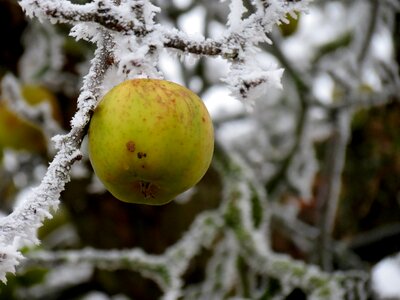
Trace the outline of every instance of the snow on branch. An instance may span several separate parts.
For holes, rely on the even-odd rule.
[[[271,86],[281,89],[282,88],[281,79],[284,69],[280,68],[278,69],[273,65],[269,71],[255,65],[251,65],[255,62],[247,58],[241,63],[233,64],[227,77],[222,79],[230,85],[233,95],[238,99],[244,100],[255,99],[263,94]]]
[[[39,251],[29,254],[29,260],[21,266],[27,268],[34,266],[45,266],[50,268],[55,265],[64,265],[66,266],[88,264],[93,268],[98,268],[109,270],[127,269],[139,272],[144,277],[154,280],[165,293],[164,299],[171,297],[174,299],[180,295],[182,286],[181,277],[187,269],[192,258],[200,252],[201,248],[210,246],[218,232],[221,231],[223,223],[220,215],[216,212],[206,212],[198,215],[190,228],[179,242],[168,249],[165,254],[157,255],[146,254],[142,249],[116,250],[101,250],[88,248],[81,250],[74,250],[53,252],[49,251]]]
[[[21,257],[18,251],[21,247],[34,243],[38,243],[36,235],[36,231],[42,224],[44,218],[51,218],[50,209],[58,207],[60,194],[69,178],[69,171],[73,163],[81,158],[80,152],[75,145],[78,141],[74,141],[64,145],[60,150],[50,165],[44,178],[39,186],[33,189],[27,198],[8,216],[0,219],[0,255],[2,259],[0,262],[0,279],[5,282],[5,273],[12,271],[10,264],[17,265]]]
[[[263,194],[256,191],[255,194],[251,195],[252,185],[257,185],[257,179],[248,180],[250,171],[244,162],[230,152],[223,156],[217,155],[217,166],[224,175],[224,190],[223,194],[225,208],[224,213],[226,225],[231,229],[235,237],[236,247],[248,265],[254,272],[278,279],[287,295],[295,288],[300,288],[311,296],[311,299],[330,300],[341,299],[350,294],[359,299],[365,299],[364,291],[369,279],[369,275],[363,271],[336,272],[332,273],[326,272],[313,265],[309,265],[304,262],[293,259],[287,255],[274,253],[269,248],[268,234],[264,231],[258,231],[253,225],[251,220],[254,215],[254,208],[249,207],[249,197],[257,199],[261,202],[260,205],[265,206],[265,200]],[[263,222],[269,222],[267,217]],[[264,208],[264,212],[269,211]]]
[[[64,189],[65,185],[70,179],[70,169],[74,162],[81,159],[82,155],[79,149],[82,140],[85,133],[85,128],[90,118],[90,114],[96,103],[98,96],[98,84],[103,76],[108,65],[109,56],[107,39],[99,39],[98,48],[89,73],[86,77],[78,103],[79,108],[72,122],[72,129],[68,134],[54,137],[55,146],[58,151],[50,165],[40,185],[32,190],[25,200],[19,204],[11,214],[0,219],[0,258],[0,280],[5,281],[5,274],[8,272],[13,272],[16,265],[18,264],[22,257],[18,249],[26,245],[39,243],[36,232],[46,218],[51,218],[50,210],[58,207],[60,195]]]
[[[267,35],[276,24],[286,20],[287,13],[293,15],[295,11],[304,11],[311,0],[296,1],[270,0],[255,1],[254,12],[244,19],[242,18],[245,11],[242,1],[233,0],[229,6],[231,11],[227,19],[228,29],[221,39],[212,39],[201,36],[190,36],[183,32],[176,29],[166,29],[162,24],[154,24],[154,16],[160,10],[148,2],[138,1],[122,1],[118,5],[112,1],[98,0],[84,5],[72,4],[66,0],[55,3],[50,1],[22,0],[21,5],[29,16],[35,16],[41,19],[49,19],[53,22],[60,22],[74,25],[83,23],[96,23],[112,31],[141,38],[151,35],[152,39],[147,43],[155,47],[161,43],[163,47],[177,50],[187,53],[203,56],[220,56],[232,62],[232,71],[226,77],[224,81],[230,85],[234,95],[243,100],[248,100],[250,103],[270,86],[280,87],[280,81],[282,74],[282,70],[275,67],[265,70],[257,70],[253,73],[251,67],[249,71],[242,66],[249,61],[244,59],[246,56],[251,57],[256,46],[260,43],[265,42],[271,43]],[[247,78],[242,80],[241,72],[236,70],[243,70]]]
[[[133,5],[126,1],[120,5],[116,5],[111,0],[98,0],[83,5],[75,4],[65,0],[57,1],[22,0],[20,3],[21,7],[25,10],[27,15],[31,17],[37,17],[40,21],[49,20],[54,23],[67,23],[73,25],[82,22],[90,22],[102,25],[111,30],[120,32],[133,33],[139,36],[148,32],[150,28],[147,28],[144,18],[132,18],[139,9],[139,5],[143,6],[142,1],[133,1]],[[147,8],[150,5],[146,4]]]
[[[246,10],[241,1],[232,0],[230,6],[231,12],[228,17],[229,33],[226,44],[231,45],[233,49],[237,49],[238,56],[231,60],[232,64],[230,71],[223,80],[229,84],[233,95],[239,99],[248,101],[250,104],[270,87],[281,88],[281,78],[283,73],[283,69],[278,69],[275,65],[268,68],[260,66],[255,59],[258,44],[263,43],[273,43],[266,35],[272,31],[273,26],[286,20],[288,14],[294,15],[295,11],[304,11],[309,1],[290,1],[266,0],[254,1],[254,12],[244,19],[242,17]]]
[[[89,264],[93,267],[109,270],[128,269],[140,272],[144,276],[152,279],[159,284],[161,288],[165,288],[169,285],[170,279],[169,271],[166,267],[163,257],[161,257],[144,253],[141,249],[119,250],[101,250],[89,248],[86,248],[82,250],[57,251],[42,251],[30,253],[28,263],[24,265],[25,269],[31,266],[43,266],[50,267],[54,265],[74,265]]]

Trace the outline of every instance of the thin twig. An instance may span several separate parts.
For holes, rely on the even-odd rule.
[[[332,271],[332,236],[339,199],[339,193],[341,189],[341,175],[344,167],[346,148],[349,139],[350,123],[352,114],[350,110],[344,110],[337,113],[334,117],[334,130],[328,142],[324,165],[322,181],[317,197],[317,202],[319,206],[319,222],[320,233],[318,241],[319,251],[319,260],[322,268],[328,271]]]
[[[306,129],[307,115],[310,105],[309,97],[310,95],[310,86],[308,82],[294,67],[288,60],[279,45],[279,41],[275,41],[271,47],[271,51],[284,67],[286,72],[292,79],[297,89],[299,98],[299,109],[295,137],[295,141],[289,153],[278,170],[266,185],[267,190],[272,194],[273,194],[282,178],[286,176],[287,172],[291,165],[293,160],[301,145]]]
[[[370,17],[368,27],[366,33],[364,37],[364,40],[361,45],[360,51],[358,54],[357,61],[360,66],[362,65],[368,53],[372,39],[373,36],[376,30],[377,22],[379,14],[379,6],[380,8],[379,0],[370,0],[370,6],[371,4],[370,13]]]

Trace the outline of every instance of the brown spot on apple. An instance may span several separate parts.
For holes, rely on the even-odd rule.
[[[147,199],[148,198],[155,198],[158,191],[158,187],[154,184],[150,182],[144,181],[139,181],[139,190],[142,195]]]
[[[138,152],[137,155],[138,158],[141,159],[147,157],[147,154],[142,152]]]
[[[126,149],[130,152],[134,152],[135,150],[135,143],[132,141],[128,141],[126,144]]]

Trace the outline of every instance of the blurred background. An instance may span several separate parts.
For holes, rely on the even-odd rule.
[[[267,231],[273,251],[320,267],[328,272],[343,270],[361,270],[372,275],[366,299],[400,299],[400,80],[398,67],[400,60],[400,4],[394,0],[315,1],[309,7],[309,12],[287,17],[287,23],[277,24],[269,36],[274,44],[262,44],[253,59],[260,65],[284,67],[283,89],[270,89],[249,105],[235,99],[221,78],[225,76],[229,65],[220,58],[179,57],[167,48],[160,58],[160,68],[166,79],[181,83],[200,95],[207,105],[214,122],[217,143],[238,154],[261,182],[267,195],[271,218]],[[51,134],[68,132],[83,78],[87,71],[95,49],[94,45],[68,37],[70,26],[28,20],[15,0],[0,0],[0,78],[12,74],[20,86],[21,94],[30,106],[45,103],[50,109],[54,127],[46,128],[13,112],[2,98],[0,105],[0,213],[7,216],[30,189],[39,184],[54,153],[50,140]],[[150,254],[161,254],[183,236],[199,213],[218,208],[221,204],[223,175],[212,165],[198,185],[169,204],[157,207],[124,203],[113,198],[96,178],[86,156],[72,168],[72,180],[62,195],[60,207],[38,232],[42,244],[36,249],[55,250],[81,249],[87,247],[102,249],[140,248]],[[0,299],[158,299],[163,294],[157,284],[130,270],[107,271],[100,268],[89,270],[85,267],[64,273],[55,265],[50,268],[32,267],[8,276],[8,285],[0,283]],[[151,1],[162,9],[156,20],[172,28],[178,28],[190,34],[201,34],[207,37],[219,37],[225,31],[230,1],[192,0]],[[204,250],[193,259],[184,275],[184,288],[201,283],[206,276],[205,269],[213,248]],[[268,281],[268,291],[257,299],[310,299],[305,291],[296,288],[285,292],[272,276]],[[255,299],[232,288],[222,299]],[[244,5],[251,11],[251,2],[244,0]],[[85,140],[81,149],[87,152]],[[238,267],[244,274],[247,268]]]

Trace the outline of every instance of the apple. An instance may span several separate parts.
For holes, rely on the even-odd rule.
[[[17,150],[25,150],[37,153],[46,153],[47,149],[47,141],[41,129],[36,125],[20,116],[13,111],[2,101],[0,101],[0,149],[9,148]],[[21,93],[25,101],[30,105],[34,106],[44,101],[48,101],[52,109],[53,116],[56,120],[61,121],[61,115],[56,98],[52,93],[43,87],[36,85],[24,85],[21,89]]]
[[[300,15],[299,13],[296,13],[296,18],[293,17],[289,14],[286,15],[286,19],[287,18],[289,22],[288,23],[284,23],[282,22],[278,27],[281,33],[284,37],[288,37],[292,35],[297,31],[299,23]]]
[[[56,97],[47,89],[39,85],[30,84],[26,84],[22,86],[21,91],[22,95],[29,105],[34,106],[43,102],[46,101],[49,103],[51,110],[53,118],[61,124],[62,120],[62,114],[60,110],[59,104]]]
[[[0,102],[0,149],[9,148],[16,150],[29,150],[27,151],[42,153],[46,151],[46,141],[44,136],[39,127],[15,114],[15,112],[9,109],[5,104]]]
[[[94,170],[98,177],[111,194],[118,199],[125,202],[155,205],[161,205],[170,202],[173,198],[196,184],[203,176],[211,163],[214,145],[214,137],[212,121],[208,112],[202,101],[196,94],[184,87],[172,82],[156,79],[135,79],[125,81],[111,89],[100,102],[94,112],[89,126],[88,137],[89,157]]]

